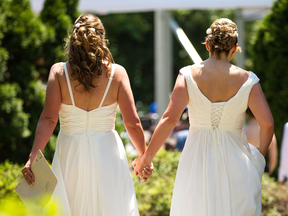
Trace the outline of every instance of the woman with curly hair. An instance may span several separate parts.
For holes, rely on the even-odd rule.
[[[214,21],[211,26],[207,29],[206,48],[209,52],[209,58],[203,62],[182,68],[176,82],[169,105],[156,128],[149,145],[144,155],[133,162],[134,170],[139,173],[151,162],[154,156],[175,126],[184,109],[188,104],[188,109],[190,125],[188,136],[179,163],[173,193],[170,216],[261,216],[261,179],[265,165],[265,156],[272,138],[274,125],[272,116],[257,77],[253,72],[249,72],[231,64],[230,60],[236,51],[241,51],[238,45],[238,32],[236,24],[229,19],[223,18]],[[248,143],[243,127],[246,108],[249,107],[255,116],[260,126],[260,141],[259,150],[252,145]]]
[[[57,144],[52,165],[52,169],[59,180],[52,197],[60,200],[65,215],[76,216],[114,216],[118,215],[125,216],[139,216],[134,188],[129,169],[127,160],[122,141],[115,130],[116,109],[118,104],[123,117],[123,121],[130,138],[137,150],[140,157],[146,150],[143,130],[135,109],[134,101],[127,73],[123,67],[114,63],[110,52],[106,44],[105,31],[100,19],[92,15],[81,15],[75,22],[67,46],[68,61],[64,63],[56,63],[51,68],[48,81],[45,104],[37,126],[36,134],[29,160],[22,170],[23,176],[32,187],[35,180],[30,167],[39,149],[43,150],[49,139],[58,121],[58,114],[60,118],[60,130],[57,140]],[[146,168],[144,176],[149,177],[153,169]],[[147,180],[143,177],[142,182]]]

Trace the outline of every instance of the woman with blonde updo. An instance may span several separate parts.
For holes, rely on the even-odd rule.
[[[58,182],[52,197],[60,201],[64,212],[63,215],[76,216],[139,216],[135,193],[122,141],[116,131],[114,131],[117,105],[119,105],[125,126],[131,140],[135,146],[140,157],[145,151],[144,134],[138,117],[135,108],[133,96],[127,74],[123,67],[114,63],[106,43],[104,27],[99,18],[92,15],[81,15],[75,22],[67,46],[68,61],[64,63],[57,63],[52,66],[49,77],[44,108],[39,120],[30,158],[22,170],[23,176],[32,187],[36,181],[30,167],[39,149],[43,151],[57,123],[59,113],[60,119],[60,127],[55,154],[53,159],[52,168],[57,178]],[[142,181],[146,181],[146,177],[150,177],[153,167],[148,166],[145,170]]]
[[[270,111],[260,86],[259,80],[255,74],[244,70],[231,64],[230,60],[236,51],[240,51],[238,44],[238,32],[236,24],[227,18],[215,20],[208,30],[205,44],[209,54],[209,58],[203,62],[182,68],[176,82],[169,105],[156,128],[146,151],[143,156],[132,162],[136,173],[142,172],[143,168],[150,164],[154,156],[175,126],[184,109],[188,104],[188,109],[190,125],[188,136],[179,162],[173,194],[170,216],[261,216],[261,180],[265,165],[265,157],[273,135],[273,118]],[[248,143],[243,127],[246,108],[249,107],[255,116],[260,126],[260,142],[259,149]]]

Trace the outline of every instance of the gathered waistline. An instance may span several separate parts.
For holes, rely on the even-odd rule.
[[[80,137],[93,136],[100,135],[104,135],[111,132],[116,131],[113,129],[109,131],[90,131],[88,130],[78,134],[76,133],[69,133],[64,131],[60,129],[59,135],[62,134],[60,135],[67,136]]]
[[[205,130],[210,131],[214,129],[211,127],[195,127],[191,126],[190,125],[189,130]],[[222,129],[218,127],[217,130],[222,131],[233,132],[231,131],[243,130],[243,127],[239,128],[231,129]]]

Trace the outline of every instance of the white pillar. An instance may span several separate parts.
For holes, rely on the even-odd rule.
[[[154,65],[155,69],[154,76],[154,93],[156,101],[158,105],[158,113],[160,119],[166,109],[170,99],[169,93],[170,94],[172,90],[172,64],[173,66],[172,57],[172,34],[170,30],[169,22],[170,12],[168,11],[163,11],[155,11],[154,16],[154,27],[155,25],[154,34],[154,61],[155,61]]]
[[[235,22],[237,26],[238,30],[238,45],[242,48],[242,52],[240,53],[237,52],[236,58],[237,56],[236,65],[241,68],[245,68],[245,37],[244,35],[245,25],[244,21],[245,23],[242,13],[242,9],[237,9],[236,12],[236,18]]]

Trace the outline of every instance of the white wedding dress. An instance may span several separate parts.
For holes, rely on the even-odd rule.
[[[102,107],[104,101],[113,77],[115,64],[112,68],[111,76],[99,108],[90,111],[86,111],[75,106],[73,95],[67,71],[66,64],[64,64],[65,73],[72,103],[72,105],[62,104],[60,110],[60,132],[58,136],[56,149],[52,164],[52,168],[58,180],[58,183],[52,197],[57,199],[60,203],[65,215],[70,216],[139,216],[134,188],[130,173],[126,156],[123,144],[118,134],[114,129],[116,114],[117,103]]]
[[[185,78],[189,96],[189,102],[188,106],[190,125],[189,133],[180,159],[176,177],[172,200],[170,216],[261,216],[261,201],[262,197],[261,192],[262,187],[261,182],[265,164],[265,160],[263,156],[255,147],[248,143],[243,127],[243,123],[251,89],[259,80],[253,72],[250,72],[248,80],[244,83],[235,96],[226,102],[221,102],[213,103],[204,96],[193,79],[191,73],[191,65],[181,69],[180,72]]]

